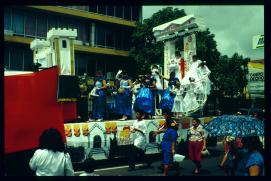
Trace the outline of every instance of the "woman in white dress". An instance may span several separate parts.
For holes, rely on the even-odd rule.
[[[201,93],[206,93],[208,95],[210,94],[211,88],[211,82],[209,78],[209,76],[211,72],[206,65],[206,61],[202,61],[204,62],[200,63],[197,69],[197,71],[198,77],[200,81],[199,80],[198,85],[200,92]]]
[[[173,90],[172,93],[176,95],[174,99],[174,103],[173,105],[172,112],[176,114],[175,115],[178,119],[180,115],[180,114],[185,113],[185,103],[183,99],[184,88],[183,88],[179,82],[177,82],[176,85]]]
[[[192,58],[192,62],[189,68],[188,72],[186,72],[184,77],[181,81],[182,86],[183,85],[186,85],[190,83],[189,78],[191,77],[195,79],[195,83],[196,82],[199,80],[197,72],[197,69],[199,65],[202,61],[196,58],[198,57],[195,55],[193,55]]]
[[[151,73],[152,73],[151,77],[154,79],[155,79],[156,84],[156,88],[159,92],[160,91],[163,89],[162,84],[162,82],[160,78],[159,73],[158,67],[157,65],[153,65],[151,68]]]
[[[185,111],[186,109],[186,113],[187,112],[197,109],[199,105],[196,98],[196,90],[197,84],[196,86],[195,79],[191,77],[189,79],[190,83],[187,88],[187,92],[184,98],[184,102],[186,106]]]

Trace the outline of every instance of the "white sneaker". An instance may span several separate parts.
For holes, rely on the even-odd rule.
[[[98,119],[95,121],[99,122],[103,121],[102,117],[101,119]]]

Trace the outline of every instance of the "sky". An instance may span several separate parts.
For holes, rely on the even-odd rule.
[[[233,5],[229,6],[223,5],[187,6],[183,5],[181,6],[143,6],[142,15],[143,19],[150,18],[153,14],[166,7],[172,7],[185,10],[186,14],[194,14],[203,18],[207,28],[209,28],[211,33],[215,35],[214,39],[217,43],[217,48],[219,52],[223,55],[227,55],[230,57],[236,52],[241,55],[245,58],[249,57],[252,60],[264,59],[264,49],[252,49],[252,40],[253,36],[258,35],[264,35],[264,6],[257,5]]]

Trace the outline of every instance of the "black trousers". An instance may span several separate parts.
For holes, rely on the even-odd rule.
[[[148,164],[148,167],[151,163],[151,160],[146,156],[145,151],[133,145],[129,151],[128,154],[129,163],[129,167],[132,169],[136,168],[135,167],[136,162],[141,161],[143,161]]]

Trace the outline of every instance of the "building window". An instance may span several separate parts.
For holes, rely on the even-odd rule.
[[[115,9],[115,16],[121,18],[123,18],[123,6],[116,6]]]
[[[87,69],[88,59],[89,55],[81,54],[80,52],[80,54],[75,52],[75,58],[76,68],[75,66],[76,70],[76,75],[83,75],[86,71],[87,73]]]
[[[107,15],[110,16],[114,16],[114,6],[107,6]]]
[[[4,48],[4,67],[9,70],[10,68],[10,52],[8,47],[6,45]]]
[[[24,13],[21,11],[13,9],[12,20],[12,28],[15,34],[22,35],[24,34]]]
[[[33,63],[33,54],[31,50],[29,49],[25,49],[24,52],[24,70],[27,71],[32,71]]]
[[[67,44],[66,40],[62,40],[62,48],[67,48]]]
[[[101,14],[106,14],[106,6],[100,5],[102,6],[98,6],[98,13]]]
[[[139,21],[139,7],[137,6],[133,6],[132,9],[132,20],[135,21]]]
[[[37,35],[38,37],[42,37],[45,38],[47,34],[47,20],[45,15],[38,15],[37,18]]]
[[[11,9],[9,8],[5,8],[4,11],[4,29],[7,30],[11,30],[12,26],[11,28]]]
[[[124,19],[131,20],[131,7],[129,6],[124,6]]]
[[[106,46],[112,48],[116,47],[115,46],[115,33],[113,28],[110,28],[106,29]]]
[[[36,34],[36,15],[32,13],[28,12],[26,12],[25,19],[25,35],[31,36],[35,36]]]
[[[78,22],[78,39],[84,42],[88,42],[89,38],[87,37],[89,36],[88,33],[90,31],[87,31],[87,27],[88,28],[85,22]]]
[[[97,27],[95,32],[96,34],[97,45],[104,47],[105,45],[106,40],[105,37],[105,28],[101,25],[97,26],[99,25],[95,26]]]
[[[122,33],[123,33],[121,28],[118,27],[116,30],[117,34],[116,32],[116,38],[115,47],[118,49],[122,49],[122,40],[123,36]]]
[[[10,48],[10,70],[23,70],[23,52],[22,48],[18,45],[12,45]]]
[[[48,24],[48,30],[47,31],[51,30],[53,28],[57,29],[58,27],[58,17],[57,16],[49,15],[47,16]]]
[[[98,6],[94,5],[89,7],[89,11],[92,12],[97,13],[97,7]]]
[[[101,148],[101,137],[99,135],[95,135],[97,136],[94,136],[93,141],[93,148]]]
[[[60,17],[59,22],[59,28],[64,28],[68,29],[69,25],[69,21],[68,23],[69,18],[67,17]]]

